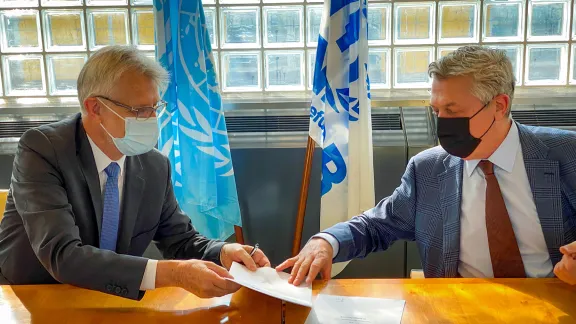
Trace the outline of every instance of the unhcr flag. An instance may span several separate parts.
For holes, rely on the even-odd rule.
[[[201,0],[154,0],[154,8],[156,20],[157,56],[160,62],[169,72],[171,76],[170,85],[162,95],[168,106],[165,113],[158,117],[160,129],[159,149],[169,157],[172,167],[172,177],[175,194],[181,208],[192,219],[192,223],[201,234],[214,239],[225,239],[232,235],[234,225],[242,225],[230,150],[211,46]]]
[[[322,149],[321,204],[320,231],[340,222],[345,221],[373,207],[375,198],[374,186],[371,115],[368,71],[367,0],[325,0],[314,70],[313,93],[310,115],[310,135]],[[332,275],[338,274],[347,264],[334,264]]]

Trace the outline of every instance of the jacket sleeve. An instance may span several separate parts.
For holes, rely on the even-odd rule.
[[[346,222],[340,223],[324,231],[337,239],[339,244],[338,252],[333,262],[341,262],[360,257],[365,257],[370,253],[385,250],[394,242],[399,239],[414,241],[416,195],[415,174],[415,166],[413,158],[409,163],[401,181],[401,185],[394,191],[392,195],[382,200],[372,209],[359,216],[357,216]]]
[[[166,160],[168,171],[166,190],[160,223],[157,231],[155,235],[154,240],[158,242],[157,246],[162,252],[165,259],[200,259],[210,261],[220,265],[220,253],[222,246],[226,243],[215,240],[211,240],[201,235],[193,226],[190,219],[180,208],[174,194],[171,178],[170,165],[169,160]]]
[[[41,130],[33,129],[28,131],[21,137],[14,163],[11,188],[16,209],[22,218],[22,222],[33,250],[39,260],[49,273],[59,282],[73,285],[133,299],[141,299],[144,294],[139,289],[146,265],[147,259],[139,257],[124,255],[83,244],[68,197],[65,184],[58,164],[58,160],[49,138]]]

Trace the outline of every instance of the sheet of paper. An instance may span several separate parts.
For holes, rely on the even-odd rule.
[[[405,300],[399,300],[359,297],[348,297],[319,294],[314,302],[313,308],[304,324],[400,324],[405,304]]]
[[[212,298],[213,304],[210,306],[212,307],[225,306],[230,306],[231,301],[233,294],[229,294],[221,297]]]
[[[260,268],[255,271],[251,271],[241,264],[234,262],[231,267],[230,273],[234,278],[234,282],[251,289],[276,298],[289,302],[308,307],[312,307],[312,290],[310,286],[302,286],[297,287],[288,283],[289,274],[282,272],[278,272],[274,269],[269,267]]]

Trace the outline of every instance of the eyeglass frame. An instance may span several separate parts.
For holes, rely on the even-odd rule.
[[[144,111],[142,110],[150,109],[155,113],[161,112],[161,111],[167,107],[167,102],[163,100],[158,101],[155,105],[154,107],[150,106],[137,107],[133,107],[122,103],[118,101],[111,99],[105,96],[98,95],[93,97],[104,99],[109,101],[116,105],[125,109],[132,113],[135,113],[137,121],[138,120],[148,120],[151,116],[152,118],[152,114],[150,114],[150,116],[143,118],[145,117],[139,117],[138,115],[139,111]],[[164,106],[160,110],[161,105]]]

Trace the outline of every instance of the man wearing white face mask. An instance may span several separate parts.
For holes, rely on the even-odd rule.
[[[250,257],[252,247],[209,240],[195,230],[190,220],[180,209],[173,193],[169,160],[155,149],[159,131],[156,118],[166,108],[166,103],[160,100],[158,89],[168,81],[167,71],[132,47],[111,46],[98,51],[87,61],[78,78],[78,94],[82,113],[60,122],[29,130],[21,138],[14,164],[11,185],[4,216],[0,228],[0,284],[33,284],[64,283],[133,299],[142,299],[145,290],[171,286],[181,287],[201,297],[221,296],[235,291],[240,287],[225,278],[230,278],[228,271],[233,261],[241,262],[252,269],[270,264],[260,249]],[[155,241],[165,258],[181,261],[150,260],[142,256],[151,241]]]

